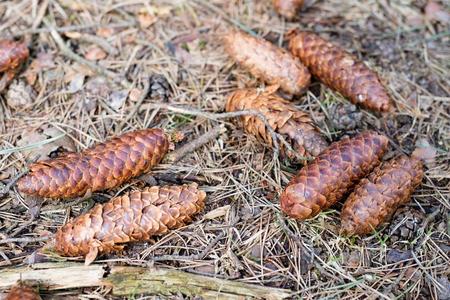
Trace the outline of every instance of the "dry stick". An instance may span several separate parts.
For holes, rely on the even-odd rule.
[[[4,197],[7,193],[8,194],[12,187],[21,177],[27,173],[28,173],[28,169],[26,169],[18,174],[9,182],[8,183],[4,188],[0,190],[0,199]]]
[[[76,31],[87,30],[93,28],[100,28],[103,26],[100,24],[87,24],[85,25],[73,25],[55,28],[56,32],[63,32]],[[12,34],[13,37],[17,37],[28,34],[32,34],[47,33],[51,31],[51,29],[47,28],[39,28],[33,29],[29,29],[17,32]],[[136,26],[136,22],[127,22],[126,21],[112,24],[103,27],[110,28],[116,28],[131,27]]]
[[[13,243],[29,243],[45,241],[49,240],[52,236],[45,236],[41,237],[31,237],[13,238],[8,238],[1,240],[0,239],[0,244]]]
[[[191,298],[197,296],[203,299],[282,299],[290,297],[292,293],[290,290],[263,286],[236,281],[220,279],[209,276],[204,276],[171,269],[148,267],[122,266],[110,266],[107,271],[104,264],[95,264],[88,266],[78,263],[59,262],[61,263],[42,263],[34,264],[33,268],[25,267],[17,267],[3,268],[0,274],[0,289],[6,289],[15,284],[21,277],[31,281],[36,281],[44,283],[44,289],[55,290],[102,286],[113,288],[110,293],[114,296],[131,296],[141,294],[161,294],[167,296],[176,295],[181,293]]]
[[[153,261],[164,261],[183,260],[199,260],[203,259],[214,246],[225,236],[225,232],[222,232],[211,241],[200,253],[192,255],[164,255],[152,258]]]
[[[75,53],[69,48],[67,46],[60,35],[56,30],[50,23],[47,19],[43,19],[43,21],[50,31],[52,37],[60,49],[63,55],[75,61],[88,67],[97,73],[108,77],[115,82],[121,85],[126,88],[131,88],[131,84],[125,79],[120,79],[120,76],[117,74],[104,68],[97,64],[87,60]]]
[[[217,137],[222,133],[227,132],[225,127],[223,124],[207,132],[196,139],[171,152],[166,156],[164,160],[169,163],[173,163],[178,161],[182,159],[185,155],[194,151]]]
[[[267,119],[263,114],[257,111],[253,110],[245,110],[233,112],[218,113],[214,113],[206,112],[192,108],[188,107],[179,107],[161,103],[148,103],[143,105],[141,107],[159,109],[165,109],[177,113],[185,114],[203,117],[208,119],[217,120],[221,119],[232,118],[251,115],[258,117],[262,121],[263,121],[272,138],[274,151],[274,157],[278,159],[279,149],[279,145],[277,136]]]
[[[96,44],[111,55],[116,55],[120,52],[119,51],[111,45],[108,41],[103,38],[94,35],[81,33],[81,34],[68,38],[84,41],[86,42]]]

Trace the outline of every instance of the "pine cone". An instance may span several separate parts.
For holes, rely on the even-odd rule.
[[[377,74],[369,69],[365,64],[339,47],[330,43],[313,33],[305,32],[294,30],[287,35],[290,37],[289,48],[294,55],[298,57],[309,69],[313,75],[317,77],[324,83],[331,88],[339,92],[344,96],[350,99],[354,104],[358,104],[370,110],[385,112],[389,110],[391,106],[391,101],[389,96],[380,81]]]
[[[231,31],[224,37],[225,48],[228,54],[236,61],[250,72],[254,76],[263,80],[269,84],[274,85],[279,85],[282,90],[292,95],[301,94],[310,83],[310,74],[306,67],[296,58],[286,51],[261,38],[257,38],[240,31]]]
[[[355,105],[348,103],[336,103],[332,104],[329,110],[331,120],[333,124],[336,129],[345,130],[352,130],[356,128],[361,124],[362,114]]]
[[[417,230],[421,227],[425,219],[425,215],[420,211],[412,209],[408,207],[400,207],[396,212],[389,226],[388,233],[390,241],[394,243],[399,241],[403,241],[408,242],[412,241],[416,238],[417,234]]]
[[[88,191],[92,192],[114,188],[134,177],[146,172],[159,163],[167,152],[169,147],[169,142],[168,138],[162,129],[147,129],[127,133],[79,153],[68,153],[56,158],[35,163],[30,166],[30,172],[19,180],[17,184],[20,192],[31,195],[51,198],[84,196]]]
[[[6,102],[8,106],[14,109],[23,109],[28,107],[32,104],[35,97],[36,96],[31,86],[27,85],[24,80],[14,80],[11,84],[6,94]]]
[[[277,12],[277,13],[290,20],[294,19],[299,11],[302,7],[305,1],[301,0],[273,0],[273,4],[274,8]]]
[[[325,149],[328,145],[326,141],[320,133],[308,114],[298,109],[293,105],[275,94],[277,86],[272,86],[260,93],[254,89],[243,89],[235,91],[230,95],[226,104],[226,111],[254,110],[262,113],[267,119],[274,131],[285,136],[291,143],[293,149],[301,156],[316,156]],[[241,118],[245,130],[270,145],[272,145],[272,138],[263,121],[255,116],[248,115]],[[284,153],[291,157],[293,154]],[[285,152],[287,150],[281,149]]]
[[[380,160],[388,146],[388,140],[386,137],[370,131],[366,131],[350,139],[346,138],[332,144],[329,148],[324,151],[313,161],[301,169],[299,173],[292,179],[280,197],[281,205],[282,210],[291,217],[302,220],[310,218],[339,201],[361,178],[365,176],[376,166],[380,163]]]
[[[10,40],[0,40],[0,72],[6,72],[6,81],[7,83],[11,81],[17,72],[21,64],[27,59],[29,55],[29,51],[25,43],[22,43]]]
[[[29,286],[21,282],[19,282],[19,283],[11,288],[5,299],[6,300],[41,300],[41,298],[39,294],[37,289]]]
[[[423,177],[423,170],[422,161],[403,155],[398,158],[389,161],[376,168],[367,178],[362,179],[354,191],[348,198],[341,213],[342,229],[343,234],[350,235],[362,235],[370,233],[381,224],[389,220],[400,205],[407,203],[415,189],[420,185]]]
[[[157,74],[153,74],[150,78],[150,87],[148,95],[152,99],[156,102],[168,102],[169,100],[170,90],[170,86],[167,80],[163,75]]]
[[[134,191],[125,195],[113,198],[105,204],[98,204],[87,213],[80,216],[62,227],[57,231],[53,247],[60,254],[66,256],[85,256],[87,265],[95,259],[98,253],[106,253],[122,250],[125,243],[139,241],[148,241],[152,236],[164,234],[170,230],[178,228],[190,222],[192,217],[203,209],[206,193],[197,189],[197,185],[194,183],[190,185],[160,187],[156,186],[139,191]]]

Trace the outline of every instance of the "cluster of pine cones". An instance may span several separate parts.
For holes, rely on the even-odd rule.
[[[280,198],[281,208],[288,216],[300,220],[309,219],[343,199],[350,192],[341,213],[343,235],[366,235],[391,218],[399,206],[407,202],[415,189],[422,182],[423,170],[421,160],[403,155],[382,163],[382,157],[388,147],[388,138],[369,130],[350,138],[346,137],[330,145],[310,116],[279,95],[279,89],[290,96],[305,93],[313,75],[330,88],[339,92],[354,104],[379,113],[389,112],[392,108],[392,102],[377,74],[344,50],[313,33],[295,30],[288,33],[290,52],[278,47],[265,40],[237,30],[232,30],[224,36],[225,48],[230,57],[253,75],[269,85],[263,90],[251,88],[234,91],[228,98],[225,106],[227,111],[249,110],[257,112],[240,117],[240,123],[246,131],[269,145],[274,145],[278,134],[287,142],[281,145],[281,154],[298,162],[310,160],[287,185]],[[115,197],[105,204],[98,204],[88,212],[71,221],[59,229],[48,246],[65,256],[84,256],[87,264],[93,262],[98,254],[121,250],[127,242],[148,240],[151,236],[159,235],[188,223],[194,215],[203,209],[206,194],[192,184],[179,186],[157,186]],[[18,181],[17,185],[20,192],[41,197],[54,198],[79,197],[89,193],[114,188],[148,171],[162,160],[169,149],[170,137],[164,130],[154,128],[127,133],[79,153],[69,153],[53,159],[32,164],[29,173]],[[28,50],[23,44],[9,41],[0,43],[0,71],[5,73],[3,82],[10,82],[19,67],[28,56]],[[165,78],[154,74],[151,78],[149,96],[161,102],[168,101],[169,86]],[[281,14],[291,18],[303,1],[274,1],[274,5]],[[296,6],[286,10],[286,2]],[[350,121],[343,125],[355,128]],[[348,113],[356,112],[353,108]]]

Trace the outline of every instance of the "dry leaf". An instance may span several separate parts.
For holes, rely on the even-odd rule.
[[[210,220],[218,218],[226,215],[228,212],[230,208],[230,205],[227,205],[220,207],[213,210],[204,215],[204,219],[206,220]]]
[[[65,133],[54,127],[41,127],[43,128],[32,129],[28,129],[21,135],[21,139],[17,143],[18,147],[33,145],[31,149],[22,150],[22,154],[27,158],[33,159],[39,156],[38,161],[44,160],[59,154],[59,152],[73,152],[77,150],[71,138],[66,135],[62,135]],[[48,143],[41,143],[47,140],[52,138],[56,139]]]
[[[170,15],[172,8],[172,6],[159,6],[154,8],[154,11],[157,15],[162,17]]]
[[[29,107],[33,102],[33,100],[36,96],[33,89],[30,85],[26,85],[24,81],[20,80],[12,82],[7,92],[6,97],[6,102],[8,106],[14,109],[23,109]]]
[[[50,69],[55,67],[54,58],[53,54],[44,52],[42,52],[37,55],[37,58],[32,61],[30,65],[25,72],[24,75],[28,83],[28,84],[32,85],[36,82],[37,74],[41,72],[42,71]]]
[[[128,91],[126,90],[119,90],[121,91],[116,91],[112,92],[108,99],[108,106],[109,106],[116,111],[118,111],[123,105],[126,100],[128,95]]]
[[[89,60],[99,60],[104,59],[107,55],[107,53],[100,48],[96,46],[91,46],[88,50],[85,55],[85,58]]]
[[[77,32],[65,32],[65,34],[64,32],[65,36],[71,39],[79,39],[81,37],[81,33]]]
[[[429,143],[427,139],[423,138],[421,138],[416,141],[416,148],[413,153],[412,156],[422,160],[428,168],[433,168],[436,164],[437,149]]]
[[[140,99],[142,92],[141,90],[137,88],[134,88],[130,90],[129,94],[129,98],[132,102],[136,102]]]
[[[68,91],[70,93],[75,93],[81,90],[83,86],[85,78],[85,75],[81,73],[77,73],[72,79],[70,82],[70,83]]]
[[[425,8],[425,14],[428,19],[438,21],[442,23],[446,24],[450,23],[450,13],[447,11],[440,5],[434,1],[429,0]]]
[[[147,28],[156,23],[157,19],[157,17],[153,15],[146,13],[139,13],[138,16],[138,20],[141,28]]]
[[[111,37],[114,33],[115,32],[113,28],[103,27],[101,28],[100,28],[96,31],[96,35],[106,38]]]

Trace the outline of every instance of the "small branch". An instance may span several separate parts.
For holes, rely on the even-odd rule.
[[[176,113],[185,114],[203,117],[209,119],[216,120],[246,116],[250,115],[258,117],[265,125],[271,136],[273,143],[274,153],[274,157],[277,158],[279,154],[279,146],[277,134],[276,134],[265,116],[261,113],[257,111],[251,110],[245,110],[232,112],[218,113],[213,113],[201,111],[193,108],[187,107],[181,107],[160,103],[147,103],[141,106],[143,108],[158,109],[165,109]]]
[[[217,236],[199,253],[194,255],[189,255],[185,256],[179,255],[164,255],[152,258],[153,261],[171,261],[175,260],[178,261],[183,260],[188,261],[199,260],[203,259],[214,246],[225,236],[224,232],[223,232]]]
[[[53,237],[49,236],[45,236],[43,237],[31,237],[13,238],[8,238],[1,240],[0,239],[0,244],[15,243],[34,243],[38,242],[47,241]]]
[[[131,84],[125,79],[120,79],[119,75],[113,72],[108,70],[93,62],[87,60],[72,51],[64,42],[62,38],[55,28],[50,23],[50,22],[45,19],[42,20],[49,29],[50,29],[50,33],[52,37],[58,46],[63,55],[75,61],[88,67],[97,73],[108,77],[115,82],[121,85],[126,88],[130,88]]]
[[[222,133],[227,132],[225,127],[223,124],[205,133],[199,137],[191,141],[179,148],[166,155],[165,162],[172,163],[176,162],[187,156],[185,155],[194,151],[207,143],[212,140],[216,138]]]
[[[7,193],[8,194],[14,184],[23,176],[30,170],[26,169],[18,174],[9,181],[4,188],[0,190],[0,199],[4,197]]]
[[[77,34],[76,36],[72,37],[69,36],[69,38],[84,41],[90,43],[96,44],[107,52],[112,55],[116,55],[118,54],[118,50],[112,46],[111,45],[108,41],[103,38],[94,35],[82,33],[79,33],[79,35]]]

